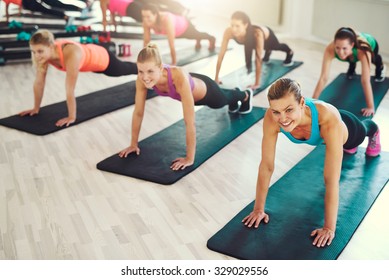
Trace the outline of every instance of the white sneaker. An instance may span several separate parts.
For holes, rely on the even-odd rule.
[[[386,72],[386,66],[387,65],[383,64],[383,68],[382,69],[379,77],[376,77],[374,81],[377,82],[383,82],[385,80]]]

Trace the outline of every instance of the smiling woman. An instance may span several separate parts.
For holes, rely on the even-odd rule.
[[[135,63],[121,61],[117,59],[115,55],[104,48],[94,44],[88,44],[84,45],[68,40],[54,40],[54,36],[50,31],[41,29],[30,38],[30,47],[32,54],[32,60],[37,70],[33,88],[34,94],[34,105],[33,109],[20,112],[21,116],[29,115],[32,116],[38,114],[43,96],[48,66],[51,65],[60,70],[66,72],[66,79],[65,86],[68,111],[68,116],[61,119],[56,122],[56,126],[68,126],[76,121],[76,109],[75,88],[79,72],[91,72],[100,73],[114,77],[126,75],[137,74],[137,68]]]
[[[371,63],[375,64],[375,82],[382,82],[385,78],[385,67],[382,61],[382,58],[379,53],[379,45],[375,38],[369,34],[356,32],[352,28],[342,27],[335,32],[334,40],[326,47],[323,58],[321,74],[314,92],[313,98],[318,98],[320,95],[328,79],[330,69],[331,61],[335,58],[349,63],[349,68],[347,72],[348,79],[352,79],[355,73],[356,63],[361,60],[362,68],[361,81],[366,100],[367,108],[362,108],[361,111],[364,116],[372,116],[375,112],[373,94],[370,78]]]
[[[137,61],[138,73],[136,85],[135,107],[132,120],[132,133],[130,146],[126,148],[119,153],[119,157],[126,157],[131,153],[141,154],[138,145],[138,140],[144,113],[147,94],[147,89],[153,89],[158,95],[170,97],[182,103],[183,112],[186,129],[186,157],[174,159],[171,165],[171,169],[176,170],[184,169],[194,163],[196,146],[196,135],[194,105],[205,105],[212,108],[220,108],[229,104],[229,112],[234,113],[247,114],[251,112],[253,91],[249,89],[242,91],[238,89],[229,90],[220,88],[212,79],[204,75],[193,73],[187,74],[183,68],[163,64],[160,54],[156,45],[150,43],[138,53]]]
[[[343,155],[342,151],[352,154],[357,152],[357,148],[368,135],[369,142],[366,152],[367,156],[377,157],[381,150],[379,128],[371,119],[361,121],[351,113],[343,110],[339,110],[330,104],[317,100],[308,99],[303,97],[300,86],[296,81],[286,78],[281,78],[272,85],[267,93],[270,106],[265,115],[263,127],[262,152],[262,157],[258,173],[255,204],[252,212],[242,220],[247,227],[258,227],[261,221],[269,223],[269,216],[265,211],[265,204],[271,178],[274,168],[275,155],[277,139],[280,132],[284,134],[294,143],[303,143],[316,146],[322,143],[326,144],[326,152],[324,170],[324,180],[326,189],[324,201],[325,200],[324,222],[323,227],[312,231],[310,236],[315,236],[313,244],[319,247],[330,245],[335,235],[339,198],[339,181]]]

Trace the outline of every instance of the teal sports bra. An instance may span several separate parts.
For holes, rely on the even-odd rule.
[[[284,131],[281,127],[281,132],[287,136],[287,138],[294,143],[301,144],[307,144],[315,146],[319,145],[324,142],[323,138],[320,136],[320,130],[318,118],[318,112],[316,107],[314,103],[313,104],[313,99],[307,98],[305,98],[305,102],[308,107],[310,108],[311,112],[312,123],[311,128],[311,134],[309,139],[305,140],[296,139],[291,133]]]

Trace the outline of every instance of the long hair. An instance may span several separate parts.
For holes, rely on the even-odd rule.
[[[374,57],[374,53],[371,46],[370,45],[363,37],[357,35],[357,34],[352,28],[348,27],[342,27],[336,31],[334,38],[334,41],[339,39],[340,40],[348,39],[350,43],[354,43],[354,47],[365,52],[370,52],[372,56],[372,60]]]
[[[298,82],[289,78],[281,78],[272,84],[268,91],[268,95],[267,96],[269,101],[273,100],[277,100],[280,99],[289,94],[293,94],[295,98],[295,100],[299,103],[301,100],[302,96],[301,92],[301,88]]]
[[[157,45],[153,43],[150,43],[140,51],[137,58],[137,62],[142,63],[148,61],[154,61],[158,67],[162,65],[162,59],[158,49]]]
[[[142,6],[141,10],[143,10],[149,11],[153,14],[157,16],[156,25],[159,26],[160,26],[161,22],[160,11],[157,5],[150,3],[147,3],[143,5]]]
[[[245,57],[246,67],[249,73],[252,71],[252,57],[253,51],[256,47],[256,42],[254,34],[254,28],[255,28],[251,23],[249,16],[245,13],[241,11],[237,11],[232,14],[231,19],[239,20],[243,22],[245,24],[247,24],[246,34],[244,42]]]

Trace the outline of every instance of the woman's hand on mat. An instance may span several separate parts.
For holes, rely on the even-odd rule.
[[[326,228],[322,228],[318,229],[314,229],[316,230],[312,231],[311,236],[316,236],[313,242],[313,245],[319,247],[323,247],[326,245],[330,245],[335,236],[335,234],[333,230]]]
[[[367,117],[369,116],[373,116],[375,112],[374,108],[362,108],[361,111],[363,116]]]
[[[186,158],[178,158],[174,160],[173,159],[172,166],[171,164],[170,168],[175,171],[178,170],[182,170],[189,166],[193,165],[194,161]]]
[[[134,153],[135,151],[136,155],[139,155],[140,154],[140,150],[138,146],[130,146],[128,147],[120,152],[119,151],[119,156],[123,158],[124,156],[125,158],[129,155],[127,154]]]
[[[57,127],[61,127],[65,125],[66,125],[67,128],[70,124],[71,124],[75,122],[76,119],[75,118],[67,117],[65,118],[63,118],[57,121],[56,124]]]
[[[242,221],[247,227],[251,227],[254,225],[255,228],[258,228],[259,225],[262,220],[264,223],[268,223],[269,221],[269,216],[265,212],[257,210],[253,210],[249,215],[245,217]]]
[[[216,80],[215,78],[215,82],[218,84],[223,84],[221,80],[217,78]]]
[[[26,110],[19,113],[20,116],[24,116],[28,115],[30,116],[37,115],[39,113],[39,109],[33,109],[29,110]]]

